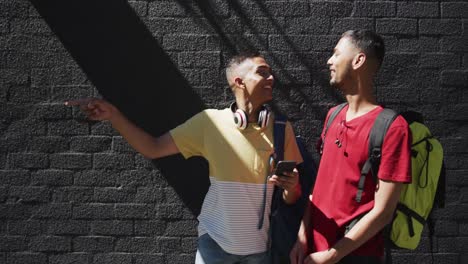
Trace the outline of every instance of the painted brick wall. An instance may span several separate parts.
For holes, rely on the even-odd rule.
[[[45,22],[27,0],[0,0],[0,264],[126,263],[193,263],[196,244],[196,222],[152,164],[133,151],[107,123],[86,123],[79,111],[61,105],[64,99],[97,95],[97,91]],[[326,0],[292,1],[230,1],[212,0],[208,6],[192,1],[128,1],[131,7],[162,46],[206,104],[211,107],[225,107],[232,98],[223,78],[223,67],[229,46],[250,46],[261,50],[273,68],[279,84],[275,91],[278,108],[289,115],[298,134],[303,134],[311,145],[318,136],[327,109],[341,100],[339,95],[328,88],[326,61],[341,33],[347,29],[368,28],[383,35],[388,48],[383,68],[376,81],[376,91],[379,101],[398,110],[415,109],[422,112],[433,132],[444,143],[447,169],[447,207],[435,211],[436,225],[433,247],[435,263],[468,263],[468,15],[468,1],[330,1]],[[395,263],[431,263],[429,243],[426,236],[417,251],[398,251],[394,253]]]

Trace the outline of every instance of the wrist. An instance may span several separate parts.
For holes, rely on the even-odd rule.
[[[124,118],[124,117],[119,110],[115,109],[113,109],[111,114],[107,121],[111,122],[114,126],[114,124],[118,124],[122,122]]]
[[[327,254],[328,258],[331,262],[332,263],[337,263],[341,258],[340,259],[338,251],[334,248],[332,247],[327,250]]]
[[[300,184],[297,184],[297,185],[289,189],[284,189],[283,192],[283,196],[284,200],[289,204],[292,204],[296,202],[301,195],[302,193]]]
[[[284,191],[291,195],[295,197],[297,197],[301,196],[302,192],[301,189],[301,187],[300,183],[297,183],[296,185],[287,190],[285,189]]]

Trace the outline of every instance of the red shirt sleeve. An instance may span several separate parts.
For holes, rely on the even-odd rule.
[[[408,125],[404,118],[399,115],[394,121],[387,132],[382,147],[382,155],[378,175],[380,179],[388,181],[407,183],[411,183],[411,133]]]

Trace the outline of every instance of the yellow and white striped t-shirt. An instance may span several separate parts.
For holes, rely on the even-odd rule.
[[[234,123],[232,111],[228,108],[223,110],[204,110],[170,132],[179,150],[186,159],[192,156],[202,156],[208,160],[211,185],[205,198],[199,218],[199,236],[207,233],[228,253],[240,255],[246,255],[264,252],[267,246],[270,208],[273,185],[268,183],[263,228],[258,231],[257,224],[260,218],[265,180],[269,173],[269,158],[273,151],[273,121],[269,123],[268,127],[262,129],[257,124],[251,124],[244,130],[239,130]],[[298,164],[303,161],[297,146],[292,128],[288,121],[285,131],[285,151],[284,160],[295,160]]]

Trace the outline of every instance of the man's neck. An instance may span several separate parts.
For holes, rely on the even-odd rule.
[[[348,105],[348,110],[346,114],[346,120],[349,121],[360,116],[364,115],[369,112],[376,108],[378,106],[374,99],[372,100],[368,98],[362,97],[358,95],[347,95],[346,97],[349,107]]]
[[[240,109],[244,111],[247,115],[247,117],[250,123],[255,122],[257,122],[258,116],[259,110],[260,112],[261,105],[255,104],[250,101],[236,98],[236,102],[238,109]]]
[[[352,88],[349,93],[345,91],[345,96],[348,103],[348,110],[346,116],[346,120],[349,121],[353,119],[363,115],[373,110],[378,106],[374,94],[373,96],[372,81],[365,81],[359,80],[352,85]]]

